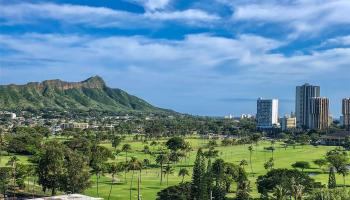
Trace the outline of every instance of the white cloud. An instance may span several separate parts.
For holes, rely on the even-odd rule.
[[[104,77],[110,86],[122,88],[134,94],[144,97],[157,105],[174,109],[181,111],[208,114],[203,107],[214,104],[219,106],[209,112],[214,114],[227,112],[227,106],[233,106],[229,103],[223,103],[216,100],[225,97],[252,97],[263,96],[267,97],[282,96],[286,98],[293,98],[292,94],[295,86],[306,81],[314,83],[327,82],[335,85],[349,81],[350,48],[338,48],[314,51],[307,54],[301,54],[288,56],[271,52],[285,44],[276,40],[253,35],[241,35],[236,38],[227,38],[204,34],[187,35],[183,40],[173,40],[151,39],[138,36],[128,37],[114,36],[102,38],[84,35],[37,34],[33,33],[21,35],[0,35],[0,52],[7,52],[1,56],[2,64],[0,75],[2,83],[36,81],[50,78],[62,78],[74,81],[81,80],[94,74],[98,74]],[[243,108],[237,108],[237,112],[254,110],[251,106]],[[350,91],[346,88],[339,88],[337,93],[342,94]]]
[[[147,12],[140,14],[134,13],[102,7],[95,7],[79,5],[65,4],[41,3],[36,4],[28,3],[21,3],[19,4],[7,4],[1,5],[2,12],[0,12],[0,18],[5,19],[3,23],[10,24],[27,23],[40,22],[40,20],[48,20],[46,19],[57,20],[69,24],[79,24],[96,27],[120,27],[132,29],[138,27],[150,27],[155,26],[160,22],[170,20],[175,20],[185,24],[187,23],[196,24],[196,22],[206,21],[206,22],[218,19],[218,16],[212,15],[200,10],[193,10],[193,9],[178,11],[163,11]]]
[[[156,10],[163,9],[169,4],[171,0],[136,0],[136,2],[138,2],[142,4],[145,8],[145,9],[153,11]]]
[[[89,66],[93,69],[101,67],[116,70],[127,71],[130,67],[144,71],[151,71],[162,74],[177,73],[182,73],[189,77],[197,75],[218,76],[232,76],[241,80],[245,78],[250,81],[258,81],[254,78],[259,77],[263,80],[270,80],[274,74],[279,74],[278,78],[294,79],[289,74],[298,74],[305,77],[330,72],[334,73],[338,70],[350,70],[344,67],[350,62],[350,49],[346,48],[329,49],[324,51],[316,51],[305,54],[286,56],[282,54],[269,52],[285,44],[275,40],[254,35],[242,35],[235,39],[213,36],[205,34],[188,35],[182,40],[175,41],[151,39],[140,37],[123,37],[115,36],[103,38],[95,38],[90,36],[72,35],[28,34],[18,36],[2,35],[0,39],[2,47],[10,53],[3,56],[3,67],[10,70],[13,65],[22,66],[24,71],[26,65],[41,67],[51,66],[70,69],[76,67]],[[30,58],[32,64],[27,64]],[[223,74],[222,68],[226,69]]]
[[[322,43],[319,47],[337,46],[339,45],[340,46],[345,46],[350,45],[350,35],[345,35],[347,36],[342,36],[334,38],[329,39]]]
[[[315,33],[317,34],[324,29],[330,28],[334,25],[343,25],[350,24],[350,15],[348,14],[350,11],[350,1],[346,0],[332,0],[334,1],[316,0],[305,1],[303,0],[296,0],[292,1],[253,1],[247,1],[244,3],[228,3],[234,9],[233,20],[238,21],[243,21],[269,23],[278,23],[286,27],[292,28],[294,32],[292,36],[297,36],[304,33],[312,34]]]
[[[145,13],[145,16],[149,17],[150,19],[165,20],[180,20],[199,21],[210,21],[219,19],[219,17],[214,15],[209,14],[203,11],[195,9],[187,9],[189,10],[179,11],[175,11],[171,12],[167,11],[157,12],[159,11]]]

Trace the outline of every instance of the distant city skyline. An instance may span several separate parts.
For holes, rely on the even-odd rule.
[[[321,86],[321,97],[327,97],[330,101],[330,114],[338,119],[341,114],[342,98],[350,98],[350,14],[350,0],[323,1],[315,0],[305,1],[245,0],[247,1],[213,0],[194,1],[190,0],[128,0],[110,1],[80,0],[45,0],[12,1],[0,0],[0,54],[0,84],[22,84],[32,81],[41,81],[49,79],[58,79],[70,81],[80,81],[94,75],[101,75],[110,87],[120,88],[157,106],[195,115],[220,116],[231,114],[238,116],[243,113],[256,114],[256,100],[260,97],[268,99],[279,99],[279,116],[295,111],[295,87],[307,83]]]

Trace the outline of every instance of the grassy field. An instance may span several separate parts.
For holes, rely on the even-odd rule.
[[[285,149],[278,143],[275,144],[276,149],[274,153],[275,164],[274,168],[291,168],[291,164],[297,161],[308,161],[312,165],[311,169],[306,169],[305,172],[310,174],[316,180],[326,184],[328,180],[328,175],[326,171],[325,173],[312,163],[313,160],[324,157],[325,153],[335,147],[323,146],[316,147],[311,145],[303,146],[289,147]],[[271,146],[270,142],[261,142],[256,147],[254,144],[254,151],[252,157],[252,165],[254,173],[251,173],[250,165],[246,166],[246,170],[249,174],[254,196],[258,196],[255,183],[257,176],[267,173],[263,166],[264,162],[272,156],[270,152],[265,151],[264,147]],[[147,170],[143,170],[141,175],[142,177],[141,187],[142,199],[155,199],[157,192],[167,187],[166,178],[161,186],[160,184],[160,169],[156,167]],[[178,176],[178,172],[181,167],[186,167],[191,172],[197,149],[206,146],[208,140],[196,139],[185,139],[192,144],[193,149],[188,160],[182,161],[175,165],[175,170],[173,174],[169,175],[169,186],[177,184],[181,182],[181,177]],[[237,146],[219,147],[215,148],[219,151],[219,157],[223,159],[227,162],[231,162],[237,164],[244,159],[249,162],[249,156],[248,145],[238,145]],[[120,182],[113,185],[111,199],[128,199],[131,180],[131,171],[127,175],[127,183],[124,183],[124,173],[117,175]],[[155,159],[149,155],[145,154],[141,151],[146,144],[139,142],[130,141],[124,141],[132,146],[132,152],[128,153],[128,157],[134,156],[141,160],[148,158],[151,162],[151,164],[155,164]],[[99,190],[99,196],[107,199],[111,184],[111,178],[107,173],[100,179]],[[84,192],[90,196],[97,196],[96,183],[96,177],[92,176],[92,186]],[[134,180],[132,190],[132,199],[136,199],[137,195],[137,180],[138,172],[135,172]],[[125,153],[120,153],[115,160],[110,162],[118,162],[125,161]],[[8,156],[3,156],[0,165],[3,165],[7,162]],[[23,163],[27,162],[27,158],[23,156],[19,157]],[[342,177],[337,176],[338,183],[342,183]],[[109,143],[105,143],[104,146],[113,149]],[[184,180],[190,180],[192,176],[188,176]],[[233,185],[231,190],[235,191],[235,185]],[[235,196],[232,192],[229,196]],[[150,149],[157,148],[150,146]],[[159,142],[166,142],[164,140]]]
[[[309,161],[312,167],[313,168],[304,170],[306,173],[310,173],[316,180],[326,184],[328,180],[328,176],[327,172],[325,173],[312,163],[313,160],[323,157],[326,152],[334,148],[335,147],[321,146],[315,147],[310,145],[306,146],[297,146],[295,149],[289,146],[286,150],[278,143],[275,144],[276,149],[274,153],[275,164],[275,168],[291,168],[291,164],[297,161]],[[262,164],[272,156],[270,152],[265,151],[264,147],[271,146],[270,142],[261,142],[258,146],[254,146],[255,151],[253,152],[252,163],[254,173],[251,173],[250,166],[246,166],[246,170],[249,174],[249,178],[252,184],[254,196],[258,196],[255,183],[257,176],[267,173]],[[145,170],[142,173],[142,179],[141,190],[143,199],[155,199],[157,192],[167,186],[165,181],[160,186],[159,168],[155,168],[151,169]],[[219,156],[227,162],[231,162],[237,164],[244,159],[249,162],[249,156],[248,145],[237,145],[239,146],[218,147],[215,149],[219,150]],[[178,172],[181,167],[187,167],[190,172],[192,172],[192,167],[195,159],[197,148],[206,146],[208,140],[196,139],[187,139],[195,150],[190,153],[190,158],[186,161],[181,162],[175,165],[175,169],[174,174],[169,175],[169,185],[174,185],[181,182],[181,177],[178,176]],[[127,175],[128,179],[128,184],[121,184],[113,186],[112,199],[129,199],[129,193],[131,173]],[[155,164],[154,158],[141,152],[145,144],[129,141],[133,149],[133,153],[129,153],[128,157],[132,156],[136,157],[140,160],[147,158],[151,160],[151,164]],[[111,178],[107,177],[104,177],[100,186],[100,196],[107,198],[109,190]],[[96,186],[95,184],[85,192],[87,195],[96,196]],[[132,198],[136,200],[137,194],[137,181],[136,178],[133,184]],[[125,161],[125,153],[120,153],[118,157],[118,161]],[[338,183],[342,181],[342,177],[337,176]],[[120,174],[119,178],[123,181],[123,174]],[[187,176],[185,180],[190,180],[192,176]],[[106,146],[111,148],[110,144],[103,144]],[[232,189],[234,192],[235,186],[233,183]],[[228,196],[234,196],[233,193]]]

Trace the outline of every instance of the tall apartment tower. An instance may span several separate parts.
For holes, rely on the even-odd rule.
[[[259,98],[257,101],[257,113],[256,117],[257,123],[257,127],[261,129],[265,129],[272,128],[277,125],[278,125],[278,100],[276,99],[265,99]]]
[[[323,130],[328,128],[329,126],[329,99],[327,98],[319,97],[315,97],[310,99],[310,108],[309,121],[308,128],[318,130]]]
[[[309,122],[310,106],[310,99],[314,98],[315,97],[320,97],[320,87],[318,86],[314,86],[306,83],[305,85],[299,86],[296,87],[296,97],[295,112],[297,123],[297,127],[302,128],[311,128],[309,127],[308,126]]]
[[[348,131],[349,129],[350,131],[350,98],[346,98],[342,100],[342,113],[343,117],[342,118],[343,122],[342,123]]]

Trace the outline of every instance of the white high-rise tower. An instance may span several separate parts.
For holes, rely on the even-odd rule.
[[[272,128],[276,126],[278,126],[278,99],[265,99],[259,98],[257,101],[257,113],[256,117],[257,123],[257,127],[263,129],[268,128]]]

